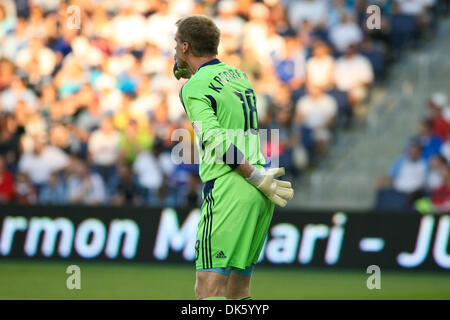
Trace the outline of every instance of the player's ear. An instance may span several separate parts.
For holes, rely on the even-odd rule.
[[[189,44],[188,42],[184,42],[183,45],[183,53],[186,54],[189,49]]]

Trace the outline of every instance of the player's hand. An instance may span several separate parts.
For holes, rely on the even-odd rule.
[[[266,171],[263,171],[255,168],[251,175],[247,180],[258,188],[262,192],[273,202],[281,207],[285,207],[287,203],[287,200],[292,200],[294,193],[294,191],[290,182],[288,181],[283,181],[275,179],[275,177],[279,177],[285,174],[285,168],[272,168]]]
[[[178,80],[181,78],[189,79],[191,76],[192,75],[190,71],[187,67],[188,66],[180,66],[178,62],[177,56],[175,53],[174,59],[175,61],[173,69],[173,72],[177,80]]]

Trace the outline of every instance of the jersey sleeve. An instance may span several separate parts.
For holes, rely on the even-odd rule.
[[[195,133],[199,140],[201,149],[202,160],[209,163],[212,161],[216,163],[226,163],[233,169],[243,162],[244,155],[232,142],[230,138],[230,134],[226,129],[222,127],[218,120],[216,113],[217,104],[216,99],[212,96],[202,95],[200,89],[190,86],[186,83],[181,90],[180,94],[180,98],[188,117],[194,128]]]

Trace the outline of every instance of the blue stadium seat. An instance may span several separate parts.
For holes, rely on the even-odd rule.
[[[341,124],[345,126],[350,124],[353,117],[353,114],[349,99],[348,92],[335,89],[333,89],[326,92],[335,99],[338,105],[338,114],[336,126],[340,126]]]
[[[396,191],[392,189],[382,189],[377,192],[375,207],[376,210],[395,211],[405,211],[405,209],[408,209],[407,198],[407,194]]]
[[[414,36],[417,31],[417,23],[415,17],[408,15],[398,14],[392,16],[391,21],[391,29],[392,31],[390,37],[390,41],[393,48],[397,50],[401,50],[410,44],[414,40]]]
[[[385,73],[385,64],[384,57],[381,51],[376,49],[374,49],[370,51],[362,51],[361,54],[367,58],[370,62],[373,68],[375,74],[375,78],[378,79],[384,77]]]

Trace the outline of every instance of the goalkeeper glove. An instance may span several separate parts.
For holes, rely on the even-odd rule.
[[[191,76],[192,75],[190,71],[187,67],[188,66],[180,65],[178,62],[177,56],[175,53],[174,59],[175,61],[173,69],[173,72],[177,80],[181,79],[179,78],[184,78],[189,79]]]
[[[278,205],[282,207],[286,206],[288,200],[293,199],[294,191],[289,181],[283,181],[274,179],[275,177],[279,177],[285,174],[285,168],[272,168],[266,171],[263,171],[255,168],[251,174],[247,179],[248,182],[252,184],[256,187],[262,192],[273,202]]]

